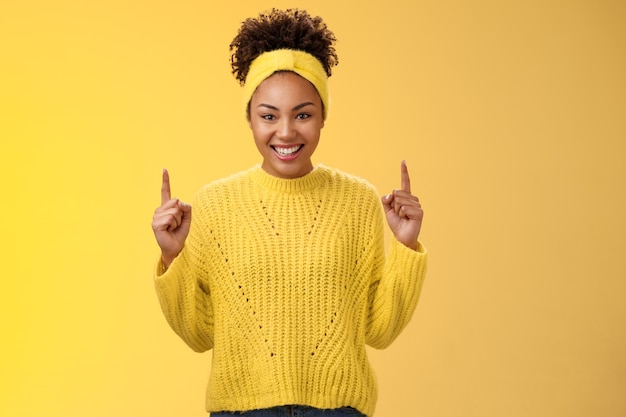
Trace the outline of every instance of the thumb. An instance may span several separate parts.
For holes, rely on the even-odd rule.
[[[391,205],[393,201],[393,194],[388,194],[384,196],[381,199],[382,204],[385,211],[386,212],[392,208]]]
[[[190,217],[192,210],[192,206],[189,204],[179,200],[178,202],[178,206],[183,213],[183,218],[185,218]]]

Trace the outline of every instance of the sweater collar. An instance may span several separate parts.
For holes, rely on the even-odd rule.
[[[262,169],[260,165],[255,165],[249,172],[250,176],[254,182],[265,188],[275,191],[286,193],[296,193],[305,191],[316,188],[321,184],[326,181],[329,176],[329,170],[325,166],[319,165],[314,167],[313,170],[304,176],[292,179],[286,179],[273,176]]]

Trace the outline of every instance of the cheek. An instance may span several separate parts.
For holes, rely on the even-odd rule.
[[[311,126],[309,130],[308,128],[307,136],[312,140],[319,140],[319,138],[321,134],[321,130],[325,124],[321,123],[314,126]]]
[[[261,138],[266,135],[267,128],[265,127],[261,124],[250,121],[249,124],[250,128],[252,131],[254,137],[257,138]]]
[[[251,127],[252,131],[252,135],[257,146],[261,147],[265,147],[271,140],[273,136],[272,130],[266,126],[260,125],[262,126],[256,125],[253,123]]]

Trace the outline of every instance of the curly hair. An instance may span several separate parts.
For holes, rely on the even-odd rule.
[[[280,10],[273,8],[269,12],[261,13],[257,18],[249,18],[243,21],[237,35],[230,44],[232,73],[241,85],[244,84],[251,64],[254,59],[263,53],[279,49],[292,49],[306,52],[316,57],[322,64],[327,75],[330,76],[332,67],[338,64],[338,58],[334,46],[336,40],[335,36],[327,27],[321,17],[312,17],[305,10],[293,9]]]

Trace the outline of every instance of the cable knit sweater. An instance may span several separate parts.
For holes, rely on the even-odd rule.
[[[324,166],[318,166],[304,177],[287,180],[271,176],[257,166],[203,187],[194,198],[191,229],[183,250],[162,275],[156,270],[155,285],[164,314],[173,330],[195,351],[214,350],[206,401],[207,411],[242,411],[289,404],[307,405],[319,408],[353,407],[367,415],[373,415],[377,396],[376,380],[366,355],[366,343],[378,349],[388,346],[408,323],[416,306],[426,269],[426,253],[421,244],[416,252],[393,240],[385,256],[382,204],[374,188],[363,180]]]

